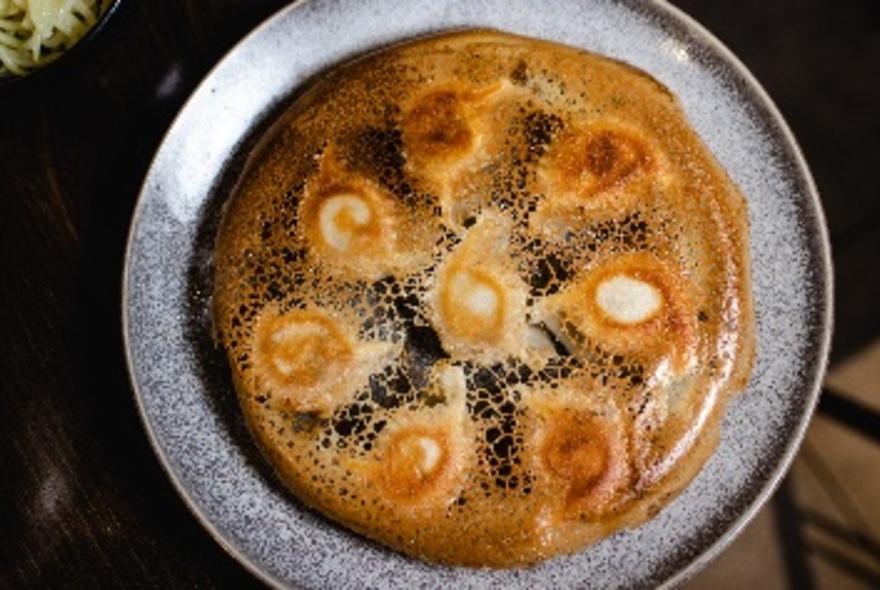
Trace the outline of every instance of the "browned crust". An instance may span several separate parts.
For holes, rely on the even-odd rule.
[[[411,556],[451,564],[498,567],[522,566],[585,547],[622,528],[636,526],[653,516],[690,482],[714,450],[725,403],[747,382],[754,353],[754,323],[749,284],[747,219],[744,199],[690,127],[674,96],[655,79],[625,64],[559,45],[488,31],[468,31],[405,43],[333,70],[290,107],[252,156],[226,211],[216,243],[213,315],[219,342],[226,348],[244,417],[271,464],[299,498],[346,526]],[[663,303],[630,326],[597,308],[595,293],[604,280],[620,275],[641,283]],[[273,342],[307,342],[309,334],[332,335],[332,341],[272,358],[271,331],[282,331]],[[301,381],[286,389],[262,367],[273,367]],[[299,332],[285,327],[304,318],[320,318]],[[286,367],[299,357],[308,361],[303,369]]]

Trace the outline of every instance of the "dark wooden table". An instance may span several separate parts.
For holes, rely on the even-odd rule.
[[[147,440],[127,375],[121,327],[121,289],[126,237],[141,183],[153,155],[176,112],[209,69],[252,28],[286,3],[282,0],[128,0],[79,68],[63,73],[54,84],[0,99],[0,438],[0,588],[205,588],[259,586],[258,581],[219,547],[191,515],[165,475]],[[738,54],[772,95],[799,139],[822,194],[835,251],[837,300],[833,361],[841,360],[880,333],[880,180],[880,12],[875,0],[740,0],[736,2],[675,1]]]

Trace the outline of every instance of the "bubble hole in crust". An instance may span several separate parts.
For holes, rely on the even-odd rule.
[[[578,549],[656,514],[698,471],[712,450],[723,405],[748,373],[752,317],[731,315],[748,306],[745,211],[740,196],[688,126],[674,98],[653,79],[625,65],[574,49],[491,31],[472,31],[416,40],[339,67],[299,97],[252,156],[220,225],[215,262],[214,318],[220,344],[225,346],[245,418],[279,475],[302,501],[343,525],[397,551],[432,562],[481,567],[521,567]]]

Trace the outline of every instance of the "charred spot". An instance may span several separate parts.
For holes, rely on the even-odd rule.
[[[403,178],[403,168],[405,161],[401,131],[394,128],[387,128],[367,127],[355,136],[351,148],[351,160],[356,167],[379,179],[380,183],[387,188],[397,191],[404,185]]]
[[[491,399],[496,399],[504,393],[503,370],[499,364],[494,371],[491,367],[480,366],[469,372],[466,367],[466,374],[468,378],[468,390],[476,392],[481,397],[487,397]]]
[[[508,461],[513,455],[518,448],[512,435],[508,434],[502,436],[492,443],[492,452],[493,456],[499,459],[501,465]]]
[[[589,170],[599,176],[607,176],[613,170],[621,165],[620,160],[619,148],[614,140],[613,136],[606,132],[600,134],[586,145],[585,162]],[[626,172],[626,170],[621,170],[621,172]]]
[[[285,247],[280,250],[280,257],[284,264],[289,265],[298,263],[305,259],[306,253],[305,249],[297,249],[295,250]]]
[[[465,365],[464,369],[468,388],[468,408],[475,417],[487,420],[494,420],[503,416],[512,416],[520,411],[519,407],[520,395],[515,389],[510,388],[511,382],[526,383],[533,375],[533,371],[516,359],[510,359],[505,363],[500,363],[490,366]]]
[[[617,219],[611,219],[593,223],[586,227],[573,232],[567,237],[566,246],[576,251],[595,253],[599,248],[600,244],[606,247],[626,251],[643,251],[650,248],[655,236],[658,232],[657,228],[644,219],[640,213],[636,212]]]
[[[273,232],[274,220],[266,219],[262,221],[259,232],[260,238],[264,242],[270,240]]]
[[[558,254],[550,251],[538,259],[528,278],[531,294],[537,296],[547,296],[558,292],[562,285],[572,277],[573,271],[571,261],[562,259]]]
[[[545,365],[538,373],[538,377],[543,381],[548,382],[556,382],[570,378],[575,371],[582,369],[582,363],[575,357],[567,356],[563,358],[559,357],[549,359]]]
[[[427,95],[405,116],[402,124],[408,147],[427,154],[442,155],[458,152],[469,147],[473,139],[473,133],[460,113],[460,100],[456,93],[451,91],[438,91]]]
[[[304,420],[311,420],[304,423],[306,428],[311,429],[323,423],[325,427],[321,443],[327,449],[335,439],[335,444],[338,449],[346,449],[354,447],[359,447],[363,448],[364,442],[372,440],[375,436],[371,427],[373,423],[373,410],[365,410],[365,406],[361,402],[339,408],[326,422],[315,416],[311,418],[298,418]],[[294,423],[294,429],[299,432],[303,425]]]
[[[519,384],[525,384],[530,380],[534,373],[526,364],[521,364],[517,369],[510,371],[506,374],[505,381],[508,386],[513,386]]]
[[[273,300],[279,300],[285,295],[286,289],[280,284],[276,281],[271,281],[265,288],[265,292],[268,299]]]
[[[388,370],[383,374],[387,376],[385,380],[386,385],[389,391],[398,396],[407,396],[413,392],[413,386],[409,377],[402,369],[397,368],[392,370]]]
[[[385,409],[395,409],[414,399],[415,393],[411,382],[407,375],[399,368],[388,367],[383,373],[371,374],[368,379],[368,388],[369,400],[378,407]]]
[[[599,186],[604,187],[624,180],[649,163],[649,157],[645,148],[640,140],[623,132],[608,130],[600,130],[589,135],[584,150],[582,162],[586,170],[595,175],[599,179]]]
[[[491,366],[465,366],[465,372],[468,383],[468,410],[475,420],[483,425],[481,460],[495,480],[495,486],[504,489],[512,489],[518,486],[518,480],[512,484],[521,463],[519,455],[522,448],[522,436],[518,421],[523,411],[520,406],[520,394],[509,386],[513,383],[524,383],[533,377],[533,372],[517,361],[511,360]]]
[[[334,422],[334,431],[339,435],[343,437],[348,437],[363,430],[364,427],[363,422],[352,419],[341,419]]]
[[[414,311],[406,305],[412,302],[416,295],[400,296],[405,291],[397,278],[387,277],[371,283],[363,283],[363,287],[350,297],[348,304],[357,310],[362,319],[359,331],[359,336],[369,340],[375,339],[395,342],[399,342],[403,336],[403,327],[412,321],[415,316]]]
[[[653,234],[653,230],[645,220],[641,218],[640,214],[637,212],[624,217],[619,224],[619,240],[622,245],[628,248],[634,249],[642,247],[648,242]]]
[[[429,381],[431,369],[438,360],[450,358],[449,352],[445,351],[439,337],[433,328],[426,326],[408,326],[404,349],[405,360],[414,387],[420,389],[426,387]]]
[[[359,449],[367,452],[372,448],[374,440],[387,424],[387,418],[377,419],[381,414],[377,413],[373,391],[359,394],[355,401],[337,409],[329,419],[322,418],[316,414],[312,417],[297,418],[303,420],[311,420],[305,423],[309,430],[322,425],[324,429],[321,442],[326,448],[335,440],[336,447],[340,449]],[[299,425],[295,423],[293,428],[297,429]]]
[[[564,126],[563,120],[557,115],[540,111],[529,112],[525,117],[525,138],[527,147],[528,159],[531,161],[538,158],[546,153],[548,147],[558,132],[562,130]]]
[[[528,66],[524,60],[519,60],[509,76],[511,81],[516,85],[523,86],[529,81],[529,70]]]
[[[375,282],[371,285],[370,290],[377,295],[379,299],[384,299],[384,297],[399,288],[395,277],[389,275]]]
[[[400,319],[410,322],[421,316],[421,304],[417,294],[413,292],[397,295],[393,300],[394,309]]]

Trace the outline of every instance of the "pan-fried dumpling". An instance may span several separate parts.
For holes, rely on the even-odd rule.
[[[743,197],[691,128],[673,94],[650,76],[623,63],[565,46],[493,31],[464,31],[406,42],[339,66],[298,95],[254,149],[226,206],[215,244],[213,316],[218,341],[226,352],[243,417],[280,479],[304,502],[341,524],[402,553],[433,562],[480,567],[524,566],[580,549],[654,516],[696,475],[715,448],[725,404],[747,384],[754,344],[748,261],[748,224]]]

